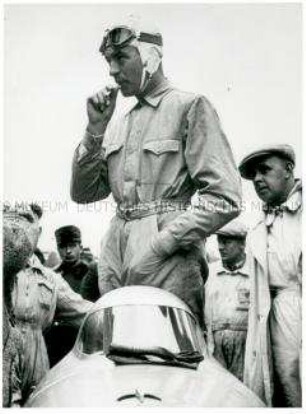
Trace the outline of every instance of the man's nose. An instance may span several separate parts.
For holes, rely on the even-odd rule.
[[[262,173],[260,171],[256,171],[254,177],[253,181],[256,183],[257,182],[263,181],[262,180]]]
[[[119,66],[115,61],[111,61],[110,63],[109,70],[110,76],[114,76],[118,74],[120,70],[119,67]]]

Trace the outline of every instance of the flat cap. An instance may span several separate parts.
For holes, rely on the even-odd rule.
[[[233,237],[240,238],[245,238],[247,234],[247,228],[245,224],[239,218],[231,221],[215,233],[218,235]]]
[[[240,163],[239,168],[240,173],[242,177],[248,180],[252,180],[254,177],[254,167],[259,160],[259,159],[263,157],[275,155],[292,162],[293,165],[295,165],[295,154],[294,150],[291,145],[285,144],[277,145],[263,147],[251,153],[245,157],[243,159]]]
[[[70,243],[81,243],[81,233],[79,228],[73,225],[68,225],[60,228],[55,231],[56,243],[60,246],[64,246]]]

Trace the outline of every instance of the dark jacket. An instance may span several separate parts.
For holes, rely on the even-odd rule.
[[[81,284],[80,293],[82,297],[86,299],[94,302],[99,299],[101,295],[100,294],[98,284],[98,267],[96,262],[92,261],[92,262],[88,264],[88,271],[86,275],[84,277]]]
[[[82,281],[85,276],[88,272],[88,266],[84,261],[80,261],[76,263],[71,265],[63,262],[57,267],[53,270],[57,273],[60,273],[61,275],[75,292],[80,293]]]

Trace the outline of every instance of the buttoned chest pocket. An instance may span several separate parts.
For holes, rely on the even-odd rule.
[[[145,143],[143,147],[143,151],[150,152],[159,157],[165,154],[173,153],[177,153],[179,150],[179,142],[178,140],[168,139],[167,140],[163,139],[164,140],[153,140]]]
[[[39,302],[42,308],[48,310],[50,309],[52,304],[53,294],[54,289],[52,284],[50,282],[43,280],[39,281],[38,280],[39,294]]]
[[[180,141],[178,140],[162,138],[158,140],[149,140],[143,144],[143,153],[144,155],[142,163],[142,171],[141,178],[143,183],[153,183],[157,186],[163,186],[162,190],[165,190],[173,184],[178,175],[183,163],[182,155],[180,152]]]
[[[250,303],[250,293],[249,289],[245,288],[238,288],[237,291],[237,299],[238,303],[237,310],[248,311]]]

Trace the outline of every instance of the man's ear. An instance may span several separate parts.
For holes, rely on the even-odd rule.
[[[291,175],[293,174],[294,166],[292,162],[288,161],[287,163],[286,161],[286,171]]]

